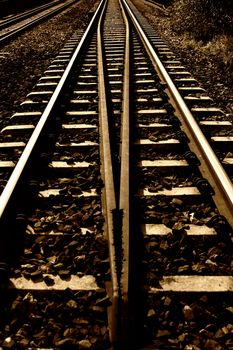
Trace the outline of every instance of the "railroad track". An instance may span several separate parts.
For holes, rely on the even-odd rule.
[[[31,16],[32,15],[36,14],[36,13],[48,8],[54,5],[54,2],[51,6],[51,3],[47,4],[45,4],[25,11],[22,13],[17,13],[19,14],[9,16],[9,14],[6,18],[2,18],[0,21],[0,29],[2,29],[22,20]],[[55,3],[57,2],[56,0]]]
[[[210,99],[157,35],[130,1],[109,0],[100,3],[85,33],[76,33],[64,47],[16,113],[11,117],[11,124],[1,131],[1,186],[3,190],[0,199],[1,224],[0,251],[1,293],[4,306],[1,318],[0,340],[5,347],[56,349],[60,348],[79,349],[206,349],[217,348],[230,349],[232,345],[232,216],[232,124],[221,111],[213,106]]]
[[[76,2],[74,1],[67,1],[62,3],[59,1],[55,1],[24,12],[25,13],[15,15],[15,16],[0,21],[0,45],[6,44],[5,43],[21,33],[25,30],[56,14],[70,6]]]

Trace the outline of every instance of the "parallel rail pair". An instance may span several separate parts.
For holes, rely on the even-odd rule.
[[[130,46],[130,35],[128,29],[126,37],[127,39],[125,58],[124,89],[122,120],[122,142],[120,158],[121,160],[121,178],[119,194],[120,199],[119,203],[119,207],[122,213],[122,238],[123,260],[121,283],[122,300],[123,300],[121,315],[123,315],[122,328],[123,341],[125,348],[135,348],[138,338],[132,346],[134,337],[137,326],[133,318],[135,309],[138,302],[134,285],[135,277],[135,269],[137,265],[137,247],[135,247],[135,230],[135,215],[132,208],[133,192],[132,193],[134,175],[131,168],[133,155],[132,146],[132,115],[130,118],[130,98],[131,94],[129,88],[131,80],[129,62],[131,57]],[[227,220],[232,228],[233,222],[233,188],[232,183],[216,156],[214,152],[184,100],[161,61],[152,44],[154,34],[152,30],[143,23],[144,19],[138,12],[133,5],[123,2],[132,23],[141,39],[155,69],[162,82],[166,87],[165,91],[169,97],[169,101],[175,109],[175,114],[178,116],[184,130],[190,141],[189,147],[197,156],[200,162],[199,168],[204,178],[208,179],[215,194],[214,200],[219,211]],[[229,279],[229,285],[225,286],[227,291],[233,289]],[[158,41],[158,47],[163,48],[163,44]],[[140,316],[136,316],[138,324]],[[185,288],[189,289],[188,284]],[[128,332],[124,332],[127,328]]]
[[[0,23],[0,44],[2,45],[27,29],[31,28],[33,25],[37,24],[51,16],[53,16],[75,3],[74,1],[70,1],[63,4],[54,2],[49,4],[44,5],[39,7],[15,16],[13,18],[7,19],[1,22]]]
[[[112,331],[111,338],[116,347],[129,349],[134,346],[133,336],[136,316],[133,311],[135,300],[131,301],[134,285],[132,281],[135,267],[135,258],[131,259],[134,252],[134,246],[132,232],[134,228],[133,223],[134,219],[131,206],[133,197],[132,190],[131,153],[131,115],[132,107],[130,103],[131,89],[131,77],[130,62],[132,55],[130,47],[132,39],[131,25],[134,24],[134,30],[141,39],[155,69],[166,87],[165,91],[173,105],[191,142],[190,148],[197,154],[200,161],[200,170],[208,180],[215,193],[214,199],[220,212],[232,227],[233,197],[233,188],[230,180],[211,148],[188,108],[155,52],[154,48],[141,27],[140,22],[133,6],[125,1],[120,2],[126,25],[126,44],[125,49],[121,131],[121,143],[119,156],[120,162],[120,182],[114,180],[114,169],[109,127],[109,107],[108,96],[105,78],[106,70],[104,66],[106,60],[103,48],[102,28],[107,2],[102,1],[99,6],[53,93],[20,158],[0,198],[0,212],[3,235],[7,230],[7,220],[12,217],[11,208],[15,210],[13,202],[15,198],[14,192],[23,179],[27,178],[26,173],[29,166],[28,162],[31,158],[35,162],[35,154],[39,153],[39,149],[35,150],[42,134],[45,138],[47,125],[50,125],[50,133],[53,127],[53,122],[60,105],[64,105],[75,66],[87,44],[86,42],[96,30],[98,24],[97,35],[98,39],[99,113],[101,136],[102,171],[105,187],[103,193],[103,201],[105,208],[106,229],[109,242],[112,281],[111,296],[112,304],[111,319]],[[5,262],[2,255],[2,268]],[[230,285],[229,290],[233,290]]]

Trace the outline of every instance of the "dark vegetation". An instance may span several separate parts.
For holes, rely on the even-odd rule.
[[[169,45],[174,52],[180,59],[182,63],[199,82],[206,91],[210,97],[214,99],[216,105],[229,114],[230,119],[233,115],[233,97],[232,93],[233,81],[233,11],[232,0],[171,0],[171,4],[163,11],[155,7],[150,5],[150,2],[139,0],[133,0],[159,34]],[[158,0],[160,3],[164,0]]]
[[[207,41],[211,39],[217,35],[232,35],[233,31],[233,11],[232,0],[173,0],[173,6],[174,22],[173,24],[177,32],[183,33],[186,32],[191,34],[194,38],[198,40]]]
[[[232,77],[233,65],[233,11],[232,0],[173,0],[172,5],[169,7],[170,11],[170,24],[173,31],[180,35],[180,41],[186,41],[189,48],[198,49],[208,55],[214,56],[220,68],[226,73]]]

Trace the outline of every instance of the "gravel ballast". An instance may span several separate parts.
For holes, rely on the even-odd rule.
[[[182,38],[171,29],[170,17],[173,15],[169,13],[169,9],[165,12],[160,10],[155,6],[143,0],[134,0],[133,2],[142,13],[146,17],[148,21],[161,37],[169,46],[177,56],[177,59],[180,59],[182,63],[207,92],[209,96],[213,99],[216,105],[221,108],[227,114],[232,115],[233,113],[232,73],[230,67],[226,67],[218,56],[218,53],[214,54],[207,51],[204,54],[197,42],[195,49],[189,45],[189,41]]]
[[[22,102],[46,69],[52,60],[57,55],[64,44],[71,36],[73,32],[81,28],[85,28],[89,21],[88,13],[97,2],[93,0],[87,2],[81,1],[74,5],[69,9],[29,31],[23,34],[17,39],[1,48],[0,53],[4,57],[0,59],[0,68],[1,76],[0,87],[1,91],[0,108],[0,116],[1,126],[5,125],[9,117],[17,110],[17,106]],[[228,74],[223,74],[214,56],[207,56],[200,52],[191,50],[179,44],[179,36],[170,30],[166,23],[169,23],[169,17],[165,17],[152,6],[135,0],[134,2],[147,18],[154,27],[169,44],[176,54],[181,58],[183,63],[198,80],[207,91],[208,93],[225,112],[231,114],[233,110],[232,103],[232,85]]]
[[[76,31],[80,29],[86,28],[90,20],[88,13],[97,2],[94,0],[85,1],[81,0],[70,8],[21,35],[16,39],[11,42],[0,49],[0,73],[1,77],[0,86],[1,93],[0,106],[0,116],[1,128],[7,124],[9,118],[17,109],[20,103],[23,102],[26,96],[32,89],[49,65],[59,52],[65,43],[72,35]]]

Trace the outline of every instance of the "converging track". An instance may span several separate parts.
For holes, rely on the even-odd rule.
[[[3,347],[18,349],[204,349],[232,349],[233,316],[232,293],[233,289],[232,268],[233,189],[232,182],[232,123],[214,104],[129,0],[102,0],[96,10],[85,32],[75,33],[67,43],[11,119],[11,124],[2,129],[0,148],[1,160],[0,235],[0,263],[1,291],[0,338]]]

